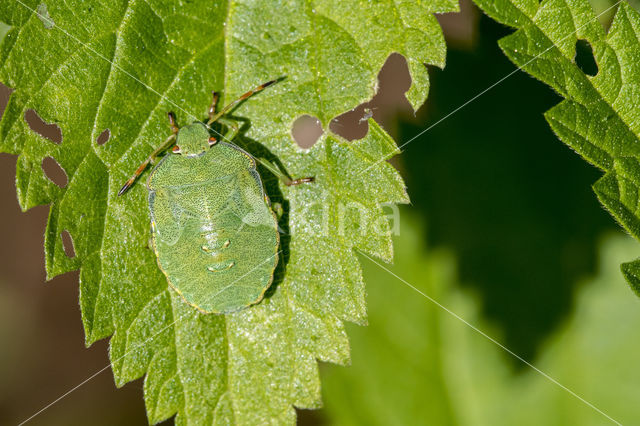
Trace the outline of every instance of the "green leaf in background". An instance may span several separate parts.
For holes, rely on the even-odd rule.
[[[393,248],[380,203],[407,203],[403,180],[389,164],[377,160],[393,155],[397,146],[373,120],[367,137],[351,144],[328,132],[308,151],[300,150],[291,138],[292,123],[304,113],[318,117],[326,130],[331,119],[373,97],[377,73],[390,53],[398,52],[406,56],[414,80],[407,96],[415,108],[424,102],[429,87],[425,64],[445,65],[445,43],[433,13],[457,10],[457,4],[450,0],[422,2],[267,1],[191,2],[134,1],[50,2],[7,0],[0,5],[0,18],[7,32],[0,45],[0,81],[14,89],[0,125],[0,151],[18,155],[16,185],[21,208],[51,203],[45,241],[46,270],[48,278],[80,268],[80,303],[87,345],[113,334],[109,352],[118,386],[147,374],[144,389],[149,420],[156,423],[177,413],[177,424],[295,422],[295,407],[319,407],[320,391],[316,359],[339,363],[349,361],[349,348],[342,321],[365,322],[364,288],[354,247],[390,262]],[[277,159],[292,176],[315,175],[316,184],[282,189],[272,180],[266,187],[273,201],[286,201],[283,228],[291,232],[282,245],[287,261],[268,300],[243,312],[222,316],[197,314],[170,291],[148,246],[149,219],[144,185],[140,182],[123,198],[115,194],[137,165],[168,135],[166,112],[174,109],[181,124],[205,117],[211,90],[222,91],[226,102],[260,83],[282,76],[287,79],[245,102],[234,114],[247,122],[240,143]],[[32,108],[47,122],[59,125],[63,138],[59,145],[31,131],[23,117]],[[66,173],[68,184],[61,188],[46,178],[40,165],[46,157],[53,157]],[[359,214],[348,208],[343,216],[339,208],[357,205],[371,223],[383,223],[381,232],[359,228]],[[67,230],[73,239],[75,257],[66,256],[60,235]],[[96,142],[108,130],[109,138],[103,145]]]
[[[640,211],[637,204],[640,193],[640,69],[640,45],[638,36],[640,32],[640,15],[627,2],[621,2],[607,33],[587,0],[564,1],[548,0],[540,3],[535,0],[474,0],[493,19],[518,30],[500,41],[500,46],[511,61],[558,92],[565,100],[547,112],[545,117],[558,137],[591,163],[603,170],[606,174],[593,186],[598,198],[614,216],[636,239],[640,239]],[[623,271],[630,284],[640,293],[640,259],[623,265]],[[578,61],[576,45],[586,45],[586,61],[592,53],[596,69],[590,70]]]
[[[608,419],[527,366],[517,372],[511,369],[507,353],[460,321],[369,261],[363,260],[363,269],[368,285],[368,299],[371,310],[368,327],[349,327],[352,344],[353,366],[346,368],[328,365],[323,375],[324,414],[328,423],[334,425],[505,425],[594,425],[609,424]],[[547,342],[540,357],[533,364],[622,424],[640,424],[640,395],[634,391],[640,379],[640,367],[635,360],[640,344],[634,336],[640,319],[639,300],[630,296],[616,265],[630,253],[638,253],[637,242],[627,237],[612,235],[600,244],[600,273],[581,287],[572,316]],[[447,251],[427,251],[421,243],[423,228],[406,213],[400,235],[395,241],[396,259],[392,271],[487,334],[501,341],[499,334],[479,318],[479,301],[456,285],[454,260]],[[402,306],[402,309],[384,309],[385,306]]]

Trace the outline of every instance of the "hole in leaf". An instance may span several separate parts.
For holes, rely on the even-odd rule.
[[[62,167],[58,163],[53,157],[47,157],[43,159],[41,166],[47,178],[57,185],[62,188],[66,187],[68,183],[68,178],[66,173]]]
[[[295,121],[292,128],[292,135],[297,144],[302,148],[307,149],[312,147],[323,133],[322,125],[317,118],[309,115],[303,115],[298,118]]]
[[[371,116],[379,123],[388,130],[395,125],[396,118],[399,113],[413,115],[413,111],[404,94],[411,87],[411,78],[406,60],[401,54],[393,53],[388,58],[378,74],[378,91],[372,99],[345,113],[333,119],[330,123],[330,131],[350,141],[363,138],[368,132],[367,118]]]
[[[479,22],[481,17],[478,8],[474,6],[473,2],[469,0],[461,0],[459,3],[459,11],[454,13],[449,13],[437,14],[436,18],[440,24],[446,41],[446,45],[457,50],[472,50],[478,41],[478,30]]]
[[[62,133],[60,127],[53,123],[51,124],[47,123],[38,115],[36,111],[32,109],[28,109],[24,114],[24,118],[26,122],[33,131],[39,134],[45,138],[59,145],[62,141]]]
[[[98,137],[96,141],[98,145],[103,145],[109,140],[111,135],[109,129],[105,129]]]
[[[3,115],[7,105],[9,101],[10,96],[13,90],[5,85],[1,83],[0,84],[0,119],[1,119]]]
[[[595,76],[598,72],[598,67],[596,61],[594,57],[593,50],[591,45],[588,41],[583,39],[579,39],[576,43],[576,51],[575,62],[580,69],[587,75],[591,76]]]
[[[330,121],[330,128],[333,133],[337,134],[350,141],[360,139],[366,136],[368,129],[367,120],[363,118],[366,116],[365,108],[368,104],[362,104],[354,109],[343,114]]]
[[[61,234],[63,249],[68,258],[74,258],[76,255],[72,236],[71,235],[67,230],[63,230]]]

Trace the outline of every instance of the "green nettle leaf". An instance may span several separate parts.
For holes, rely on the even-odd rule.
[[[323,375],[324,412],[330,425],[492,425],[601,425],[610,423],[606,417],[530,368],[514,371],[509,361],[512,357],[492,342],[419,294],[369,261],[364,261],[363,272],[369,288],[370,324],[368,328],[348,327],[352,343],[353,366],[347,369],[328,366]],[[640,341],[634,338],[640,318],[639,302],[623,284],[617,265],[631,253],[638,254],[638,243],[628,236],[610,234],[599,246],[598,275],[583,281],[571,317],[550,337],[534,365],[623,425],[640,424],[640,394],[633,392],[640,378],[640,365],[636,362]],[[455,276],[456,265],[450,252],[423,247],[424,226],[409,214],[404,214],[400,236],[394,241],[398,260],[391,270],[490,336],[500,340],[500,333],[480,317],[480,299],[459,287]],[[390,314],[385,306],[402,306]]]
[[[587,0],[547,0],[540,3],[536,0],[474,0],[491,18],[519,30],[500,41],[500,46],[508,57],[519,67],[550,86],[566,99],[544,115],[558,137],[592,164],[603,170],[605,174],[593,187],[599,199],[628,232],[640,239],[640,116],[640,14],[622,0],[607,34]],[[623,271],[629,283],[640,296],[640,259],[622,265]],[[595,66],[588,66],[589,59],[595,60]],[[581,54],[586,54],[585,60],[581,60]]]
[[[48,278],[80,268],[80,301],[87,345],[111,335],[110,357],[118,386],[147,374],[144,389],[149,420],[156,423],[177,413],[177,424],[295,422],[295,407],[319,407],[320,389],[316,360],[347,364],[350,354],[343,321],[366,323],[364,290],[356,248],[390,262],[392,256],[390,233],[381,204],[408,202],[401,176],[383,160],[398,151],[394,141],[371,119],[367,137],[350,144],[327,131],[309,151],[298,148],[291,136],[292,123],[304,113],[318,117],[326,130],[330,120],[373,96],[377,73],[390,53],[399,52],[407,58],[413,81],[407,97],[416,108],[424,102],[429,86],[425,64],[445,65],[444,38],[432,13],[457,10],[454,0],[421,2],[275,1],[186,2],[182,5],[162,1],[26,2],[10,0],[0,4],[3,37],[0,46],[0,81],[14,89],[0,125],[0,151],[18,155],[16,185],[21,208],[51,203],[45,239],[46,269]],[[167,111],[174,110],[181,124],[205,118],[211,90],[221,91],[226,102],[261,83],[282,76],[287,77],[234,110],[234,115],[246,121],[239,144],[266,152],[294,177],[315,175],[317,183],[290,188],[267,182],[269,195],[286,206],[281,226],[290,233],[283,237],[284,264],[274,287],[262,303],[231,315],[201,315],[170,291],[148,244],[150,233],[144,177],[122,198],[116,192],[140,163],[168,134]],[[58,124],[64,138],[59,145],[32,131],[23,118],[31,108],[46,122]],[[62,189],[47,178],[41,166],[44,158],[53,157],[67,174],[68,182]],[[75,257],[66,255],[60,235],[68,230],[73,240]]]

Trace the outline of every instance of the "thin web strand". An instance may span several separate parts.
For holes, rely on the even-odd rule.
[[[227,139],[224,135],[217,131],[207,123],[199,120],[195,114],[191,113],[185,109],[168,97],[159,92],[151,86],[145,83],[103,55],[58,25],[56,23],[53,27],[78,43],[101,59],[112,65],[115,68],[152,92],[179,110],[183,112],[195,122],[201,123],[223,140],[230,143],[234,143],[231,140]],[[283,177],[283,174],[270,168],[260,158],[254,157],[256,161],[257,161],[279,177]],[[31,8],[20,0],[14,0],[35,15],[38,13],[35,9]]]
[[[387,268],[365,253],[361,252],[359,253],[412,289],[437,306],[485,338],[547,379],[560,388],[576,398],[615,424],[620,425],[622,424],[572,390],[555,379],[548,374],[538,368],[510,349],[451,310],[442,304]]]
[[[119,357],[112,361],[104,367],[93,374],[83,381],[66,392],[20,423],[19,426],[23,425],[31,420],[52,406],[59,402],[67,396],[97,376],[111,367],[111,365],[120,360],[133,353],[146,344],[180,321],[179,318],[170,324],[164,327],[159,331]],[[274,257],[279,255],[283,252],[281,250],[269,257],[245,274],[238,278],[229,285],[231,285],[240,280],[254,271],[265,263],[269,261]]]
[[[364,254],[369,259],[419,293],[436,304],[461,321],[533,369],[546,378],[583,402],[616,424],[621,424],[569,389],[516,354],[500,343],[472,325],[456,314],[440,304],[372,259],[368,255]],[[134,80],[195,120],[202,123],[224,140],[231,142],[222,135],[200,120],[193,114],[185,110],[176,103],[150,86],[140,80],[68,32],[57,25],[53,26],[72,39]],[[450,117],[504,81],[555,46],[554,44],[547,49],[476,95],[401,145],[394,151],[393,155],[400,153],[402,148]],[[24,421],[20,425],[24,424],[32,419],[110,367],[109,364],[46,406]],[[116,361],[126,356],[148,341],[154,338],[159,334],[177,322],[177,320],[143,342],[138,346],[120,357]],[[379,160],[359,173],[365,173],[373,167],[387,159],[386,157]],[[623,0],[620,0],[595,17],[596,19],[618,5]],[[32,13],[38,13],[20,0],[14,0]],[[266,165],[260,158],[255,158],[274,174],[274,168]],[[563,40],[576,33],[580,27],[561,39]]]
[[[556,44],[552,44],[552,45],[539,54],[501,78],[444,116],[405,142],[400,145],[393,151],[367,167],[360,173],[364,174],[372,168],[394,156],[401,153],[403,148],[409,144],[467,106],[518,72],[523,70],[523,68],[556,46]],[[618,1],[591,20],[573,31],[562,38],[560,41],[563,41],[567,38],[573,35],[582,28],[590,24],[620,4],[624,0],[618,0]]]

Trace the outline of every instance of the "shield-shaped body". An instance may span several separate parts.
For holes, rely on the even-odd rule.
[[[198,156],[168,155],[161,160],[151,173],[147,183],[151,216],[152,242],[159,266],[166,276],[170,286],[183,297],[185,301],[205,313],[229,313],[259,302],[272,281],[278,258],[279,237],[276,218],[271,209],[253,158],[235,145],[219,142]]]

